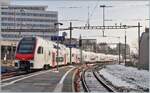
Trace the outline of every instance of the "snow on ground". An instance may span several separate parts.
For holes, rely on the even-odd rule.
[[[116,86],[121,86],[119,87],[123,86],[129,88],[135,88],[135,86],[131,85],[125,81],[122,81],[120,78],[116,77],[115,77],[107,72],[105,69],[103,69],[100,71],[100,75],[101,73],[104,77],[105,79],[106,77],[109,82],[110,80],[112,84]],[[109,77],[109,78],[108,79],[108,77]]]
[[[139,89],[137,88],[148,89],[149,87],[149,71],[145,70],[138,70],[137,68],[131,67],[127,67],[123,65],[107,65],[106,68],[103,69],[99,71],[100,73],[101,74],[110,81],[113,82],[111,83],[117,86],[121,86],[120,87],[122,86],[130,88]]]

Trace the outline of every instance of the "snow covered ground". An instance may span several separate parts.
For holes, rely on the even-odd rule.
[[[138,70],[137,68],[131,67],[127,67],[123,65],[107,65],[106,68],[103,69],[99,71],[100,74],[114,85],[118,87],[123,87],[135,89],[142,89],[143,91],[147,91],[149,87],[149,71],[145,70]]]

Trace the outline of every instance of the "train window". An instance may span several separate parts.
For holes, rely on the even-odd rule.
[[[35,42],[36,44],[36,39],[34,38],[29,38],[31,37],[27,38],[23,38],[20,42],[17,50],[18,53],[33,53],[34,52]]]
[[[56,49],[60,49],[60,47],[54,44],[53,47]]]
[[[40,46],[38,49],[37,53],[39,54],[43,54],[43,47]]]

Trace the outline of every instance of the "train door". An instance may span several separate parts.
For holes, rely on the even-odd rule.
[[[46,60],[44,60],[44,50],[43,52],[44,48],[41,46],[39,46],[37,50],[37,54],[36,54],[34,67],[37,68],[43,68],[43,67],[45,63],[46,62],[42,62]]]
[[[47,58],[48,53],[47,55],[48,49],[47,51],[45,47],[44,50],[44,62],[46,63],[43,63],[47,65],[48,63],[48,56]]]

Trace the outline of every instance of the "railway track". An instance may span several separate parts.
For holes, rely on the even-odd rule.
[[[101,78],[97,71],[97,69],[102,69],[103,67],[104,66],[100,66],[100,68],[98,67],[94,67],[87,69],[83,70],[82,74],[81,75],[81,80],[83,88],[85,92],[116,92],[116,90],[111,86],[107,84],[103,78]]]
[[[100,76],[97,71],[93,71],[93,73],[95,77],[109,92],[116,92],[116,91],[112,86],[108,85],[106,81],[102,78]]]
[[[2,74],[1,73],[1,78],[2,80],[8,78],[12,77],[16,75],[16,72],[14,70],[13,72],[9,72]]]
[[[38,69],[40,70],[32,70],[28,72],[24,71],[20,71],[20,69],[18,72],[18,70],[4,73],[0,75],[1,76],[1,80],[2,80],[14,77],[24,75],[30,74],[40,71],[44,70],[42,69]],[[69,65],[62,65],[58,67],[68,66]],[[53,67],[48,70],[52,69],[55,69],[57,67]]]
[[[65,92],[71,92],[75,89],[72,87],[74,79],[73,76],[74,76],[73,74],[75,73],[76,69],[77,66],[65,66],[60,68],[59,67],[59,72],[55,72],[55,70],[54,69],[41,71],[34,73],[26,75],[22,75],[15,78],[13,77],[11,80],[10,78],[8,79],[2,80],[1,84],[2,88],[2,91],[5,92],[11,92],[9,91],[16,92],[23,92],[21,91],[28,92],[52,92],[57,91],[62,92],[60,91]]]
[[[16,70],[16,71],[9,72],[1,74],[1,80],[13,77],[18,76],[24,75],[36,72],[40,71],[42,70],[32,70],[29,72],[24,71],[20,71]]]

